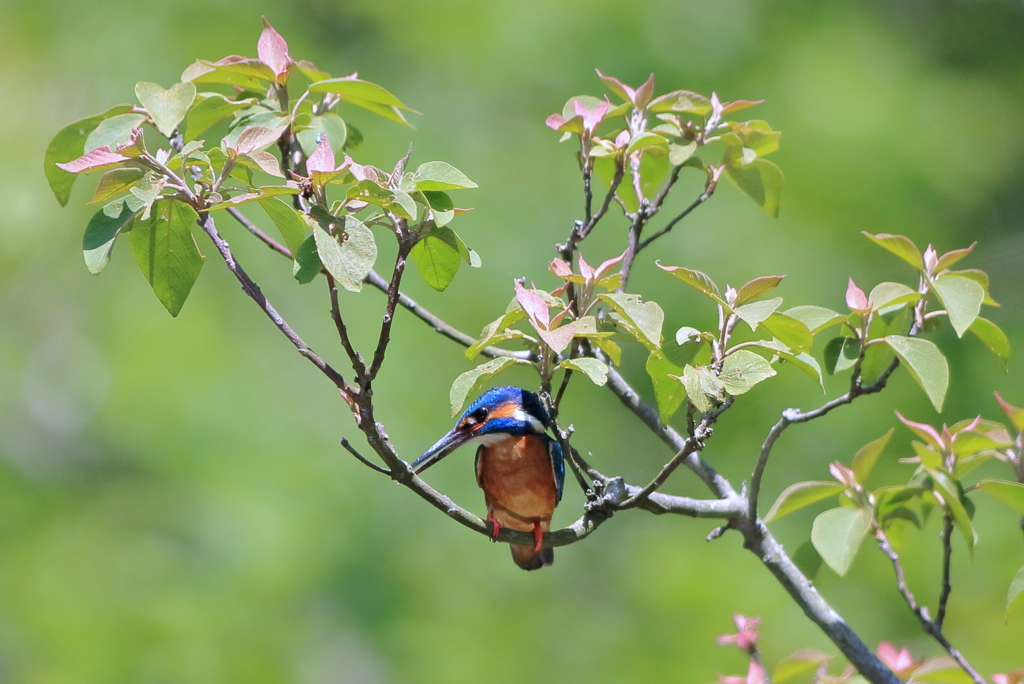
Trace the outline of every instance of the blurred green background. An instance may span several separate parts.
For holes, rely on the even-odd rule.
[[[152,2],[0,1],[0,8],[0,388],[0,681],[52,683],[375,682],[703,682],[747,668],[738,651],[714,646],[715,635],[732,630],[731,613],[762,614],[763,646],[769,664],[805,645],[834,650],[733,534],[707,544],[712,523],[636,512],[619,515],[584,543],[558,550],[555,566],[529,575],[512,566],[507,550],[474,535],[342,453],[338,439],[358,436],[338,396],[247,300],[204,239],[207,266],[178,319],[167,316],[122,243],[102,278],[90,277],[79,253],[90,181],[81,182],[63,211],[48,191],[40,169],[45,143],[64,124],[133,98],[139,79],[171,85],[194,59],[254,53],[263,13],[289,41],[292,53],[340,76],[357,70],[423,113],[414,132],[357,111],[341,111],[367,134],[358,160],[390,167],[412,141],[415,162],[446,159],[481,184],[457,200],[477,208],[455,226],[484,259],[484,269],[462,272],[444,295],[409,277],[408,293],[471,334],[504,309],[515,276],[554,287],[545,265],[582,206],[573,150],[542,124],[571,94],[603,94],[594,67],[636,85],[655,71],[658,92],[684,88],[732,99],[766,99],[752,114],[785,132],[775,160],[787,174],[781,217],[774,221],[729,185],[638,262],[632,289],[661,302],[671,325],[708,325],[714,315],[707,303],[654,267],[653,260],[696,267],[735,285],[762,274],[790,273],[780,292],[790,305],[814,303],[841,309],[848,275],[862,285],[914,276],[899,261],[866,241],[858,232],[898,232],[944,251],[980,241],[967,266],[989,270],[1000,309],[987,312],[1024,349],[1024,6],[1018,1],[779,2],[378,0]],[[941,417],[902,370],[886,391],[784,435],[766,475],[765,507],[791,481],[827,478],[827,466],[896,424],[892,410],[929,422],[1001,416],[990,391],[1024,405],[1020,362],[1005,373],[977,341],[943,332],[934,337],[951,359],[952,386]],[[980,539],[973,563],[957,541],[948,636],[985,673],[1020,667],[1024,615],[1002,616],[1006,587],[1024,558],[1019,522],[1006,508],[978,500]],[[450,427],[446,396],[453,377],[470,367],[461,350],[399,313],[391,356],[377,390],[381,416],[401,454],[410,460]],[[577,426],[576,444],[605,472],[644,482],[670,456],[608,392],[580,381],[571,386],[564,418]],[[897,596],[885,558],[867,545],[845,579],[822,569],[817,585],[873,648],[882,639],[910,645],[916,657],[937,654]],[[737,483],[749,472],[762,437],[784,407],[817,405],[822,398],[808,378],[787,370],[747,395],[723,419],[705,456]],[[222,221],[243,263],[306,339],[341,366],[322,285],[297,286],[286,264]],[[938,581],[937,525],[904,546],[911,583],[921,599],[934,602]],[[428,479],[468,508],[483,512],[467,449],[431,471]],[[909,476],[909,432],[900,427],[871,484],[895,483]],[[342,300],[365,345],[372,341],[382,296],[371,290]],[[616,216],[584,248],[592,263],[621,252],[622,223]],[[807,538],[815,509],[773,526],[791,548]],[[555,524],[576,519],[583,498],[569,485]],[[649,394],[639,349],[631,349],[623,371]],[[680,472],[667,490],[701,495],[692,478]],[[674,208],[697,196],[697,176],[682,184]],[[983,474],[1007,476],[993,463]]]

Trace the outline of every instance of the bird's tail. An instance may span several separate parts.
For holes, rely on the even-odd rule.
[[[553,548],[547,547],[543,548],[539,551],[535,551],[533,545],[516,545],[512,544],[510,547],[514,562],[521,568],[528,571],[532,570],[536,570],[553,564]]]

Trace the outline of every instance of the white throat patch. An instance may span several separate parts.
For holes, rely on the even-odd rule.
[[[544,433],[545,429],[542,423],[537,418],[521,409],[517,409],[512,416],[518,421],[525,422],[529,424],[533,432],[538,433]]]

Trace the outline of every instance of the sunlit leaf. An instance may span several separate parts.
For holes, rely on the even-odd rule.
[[[761,323],[774,313],[783,302],[782,297],[776,297],[769,300],[759,301],[733,307],[733,311],[738,317],[749,325],[751,329],[756,331],[757,325]]]
[[[922,256],[915,244],[908,238],[904,236],[881,233],[874,235],[862,230],[863,234],[874,242],[902,259],[916,269],[920,270],[924,268],[924,264]]]
[[[89,136],[104,120],[131,112],[132,105],[118,105],[101,114],[81,119],[65,126],[52,138],[47,147],[44,158],[44,173],[51,189],[61,206],[67,205],[71,188],[77,178],[77,174],[60,169],[57,164],[71,161],[81,156],[85,151],[85,144]]]
[[[483,383],[515,362],[512,357],[498,357],[487,362],[458,376],[451,386],[450,393],[451,416],[455,416],[459,414],[468,396],[476,394],[478,389]]]
[[[165,90],[158,84],[150,82],[140,81],[135,85],[135,92],[140,102],[149,114],[157,128],[163,135],[170,137],[179,124],[185,117],[196,96],[196,86],[190,82],[180,82]]]
[[[757,384],[777,374],[768,361],[756,353],[744,349],[740,349],[728,355],[723,363],[719,378],[727,392],[734,396],[744,394]]]
[[[767,159],[757,158],[750,164],[743,166],[727,165],[725,171],[725,176],[743,192],[774,217],[778,217],[783,183],[783,174],[779,167]]]
[[[683,371],[683,365],[678,365],[667,359],[663,351],[655,349],[651,352],[646,363],[646,370],[652,382],[660,418],[663,424],[667,424],[671,418],[686,398],[686,392],[682,383],[675,376],[681,375]]]
[[[108,171],[102,176],[93,197],[88,204],[93,204],[108,201],[128,191],[143,179],[145,173],[142,169],[124,167],[126,168],[115,168]]]
[[[813,337],[809,329],[801,322],[784,314],[774,313],[760,323],[766,329],[776,338],[793,350],[805,351],[809,350],[813,343]]]
[[[985,292],[981,285],[971,279],[956,275],[943,275],[931,281],[930,285],[946,309],[950,321],[956,331],[958,337],[962,337],[976,319],[985,296]]]
[[[1022,516],[1024,516],[1024,484],[1014,482],[995,479],[982,479],[977,486],[982,490],[987,492],[998,500],[1014,509]]]
[[[431,227],[421,238],[411,250],[410,257],[416,265],[421,276],[428,285],[438,291],[443,291],[451,284],[460,266],[462,259],[459,249],[459,240],[452,230],[446,227]]]
[[[557,368],[570,369],[579,371],[585,374],[595,385],[602,386],[607,383],[608,375],[608,366],[601,361],[597,359],[586,357],[571,359],[566,359],[559,364]]]
[[[772,672],[771,681],[778,684],[799,675],[814,670],[831,659],[829,655],[813,649],[801,649],[778,662]]]
[[[764,522],[768,523],[822,500],[840,494],[846,487],[842,483],[826,481],[809,481],[794,484],[786,488],[778,497],[764,518]]]
[[[191,227],[198,218],[198,214],[189,206],[180,201],[162,200],[154,205],[148,220],[136,220],[129,234],[132,251],[139,266],[158,298],[172,316],[177,316],[200,272],[204,259],[193,238]]]
[[[863,484],[867,478],[885,447],[893,434],[894,428],[890,428],[886,433],[877,439],[870,442],[857,451],[851,462],[851,467],[859,483]]]
[[[932,342],[923,339],[892,335],[883,338],[904,364],[914,379],[922,388],[937,411],[941,412],[949,378],[948,364],[942,353]]]
[[[869,510],[848,506],[844,506],[825,511],[816,517],[812,527],[811,538],[812,542],[824,561],[839,575],[843,576],[849,569],[863,539],[871,526],[872,516]]]
[[[1008,337],[998,326],[986,318],[977,316],[969,329],[985,346],[993,352],[1006,369],[1010,354],[1010,345]]]
[[[791,308],[782,313],[801,322],[815,335],[821,331],[845,321],[847,317],[832,310],[823,307],[810,305],[804,305]]]
[[[762,295],[778,286],[785,276],[762,276],[749,281],[740,288],[737,294],[736,305],[742,305],[749,301],[753,301]]]
[[[330,217],[333,221],[317,217],[318,225],[314,227],[313,234],[320,259],[326,269],[342,287],[351,292],[358,292],[362,290],[363,280],[372,268],[377,255],[377,248],[371,230],[355,217],[347,215],[342,222],[340,218]],[[325,224],[334,225],[334,236],[325,230]]]
[[[295,255],[300,246],[306,238],[310,227],[301,217],[291,204],[279,198],[265,198],[258,201],[280,232],[289,250]]]
[[[881,309],[890,306],[912,302],[919,300],[921,296],[917,291],[901,283],[893,282],[884,282],[878,284],[873,288],[868,296],[868,302],[871,308],[876,309]]]
[[[90,220],[86,228],[83,240],[83,254],[89,272],[95,275],[99,274],[106,267],[117,236],[128,228],[137,213],[132,210],[122,201],[116,201],[109,204],[98,211]]]
[[[184,140],[193,141],[215,124],[231,116],[237,111],[250,107],[255,103],[255,99],[232,100],[218,93],[202,93],[197,95],[195,104],[189,109],[185,119]]]
[[[656,302],[642,302],[638,295],[609,293],[598,295],[599,299],[610,305],[618,315],[624,326],[642,343],[650,349],[658,348],[661,344],[661,331],[664,320],[664,312]]]

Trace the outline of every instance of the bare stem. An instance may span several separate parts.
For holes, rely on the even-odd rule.
[[[941,630],[946,616],[947,605],[952,589],[950,579],[950,572],[951,564],[953,524],[952,516],[945,510],[943,519],[944,525],[941,538],[943,547],[943,559],[941,588],[935,621],[937,627]]]
[[[355,391],[340,374],[303,341],[280,315],[263,294],[259,287],[248,275],[235,258],[228,243],[218,233],[214,220],[208,213],[201,213],[198,223],[211,239],[228,268],[240,283],[244,292],[254,301],[297,349],[301,355],[305,357],[333,382],[337,389],[352,397]]]
[[[919,605],[909,587],[898,555],[893,548],[888,538],[880,528],[875,528],[875,534],[879,547],[890,561],[893,567],[897,583],[897,588],[913,614],[917,617],[925,632],[938,642],[970,677],[977,684],[986,684],[984,679],[950,643],[942,633],[941,626],[931,619],[927,607]]]

